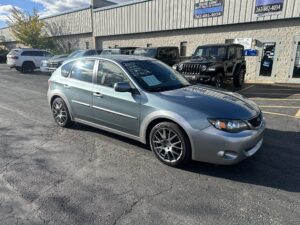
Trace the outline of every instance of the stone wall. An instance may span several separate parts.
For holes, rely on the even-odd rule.
[[[191,55],[199,45],[215,43],[224,43],[226,39],[243,38],[252,38],[259,41],[267,41],[276,42],[275,62],[273,69],[275,74],[271,77],[262,77],[258,75],[260,57],[247,57],[247,71],[246,80],[249,82],[288,82],[288,75],[293,62],[291,62],[293,50],[294,39],[296,36],[300,36],[300,19],[291,19],[289,20],[283,20],[263,22],[244,24],[220,26],[203,28],[169,31],[150,33],[145,33],[130,35],[126,35],[102,37],[97,38],[97,46],[100,47],[127,46],[146,47],[147,43],[151,43],[154,46],[180,46],[180,42],[187,41],[187,54]]]
[[[86,49],[86,44],[88,41],[89,45],[89,49],[92,49],[93,47],[93,38],[91,33],[89,34],[84,34],[65,36],[57,37],[57,41],[60,46],[60,48],[64,50],[66,52],[68,52],[81,49],[83,50]]]

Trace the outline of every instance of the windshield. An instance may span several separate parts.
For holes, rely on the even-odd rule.
[[[226,47],[222,46],[205,46],[201,47],[198,47],[193,56],[193,58],[202,58],[200,57],[207,58],[209,57],[214,58],[225,58],[226,56]]]
[[[121,54],[121,53],[120,49],[106,49],[102,51],[101,54],[102,55],[116,55]]]
[[[84,53],[84,51],[83,50],[80,50],[76,51],[72,53],[67,57],[69,58],[77,58],[83,55]]]
[[[134,52],[134,55],[136,55],[148,57],[154,58],[156,57],[157,49],[151,48],[138,48],[140,49],[136,49]]]
[[[176,89],[182,88],[190,85],[190,83],[181,75],[176,71],[162,63],[158,61],[152,60],[146,61],[135,61],[123,62],[122,64],[129,73],[133,78],[144,90],[152,92],[166,91]]]
[[[15,50],[11,50],[8,54],[9,55],[14,56],[18,54],[19,50],[17,49],[13,49]]]

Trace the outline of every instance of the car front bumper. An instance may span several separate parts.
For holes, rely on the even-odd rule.
[[[49,68],[45,66],[41,66],[40,68],[41,72],[45,73],[49,73]]]
[[[194,83],[205,83],[210,82],[214,80],[214,76],[210,75],[202,75],[196,74],[198,75],[184,75],[184,76],[189,82]]]
[[[265,122],[263,121],[261,125],[258,129],[252,130],[248,130],[238,133],[230,133],[218,130],[212,126],[200,131],[195,132],[192,136],[192,159],[196,161],[208,162],[209,163],[224,165],[228,165],[235,164],[255,154],[260,148],[263,142],[263,138],[265,127]]]

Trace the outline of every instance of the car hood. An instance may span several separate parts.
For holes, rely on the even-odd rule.
[[[49,59],[48,62],[55,63],[61,63],[65,61],[66,59],[67,61],[67,57],[63,57],[65,58],[53,59]]]
[[[175,109],[177,107],[173,104],[183,106],[186,110],[191,109],[203,114],[209,118],[230,119],[235,119],[248,120],[256,116],[260,113],[259,107],[252,101],[246,98],[239,94],[230,92],[223,90],[208,87],[201,85],[195,85],[184,88],[163,92],[157,93],[158,97],[163,99],[168,102],[166,105],[173,105]],[[179,113],[185,113],[184,111]]]
[[[221,59],[213,58],[192,58],[188,60],[182,62],[181,64],[204,64],[219,63],[217,62],[221,63],[222,61]]]

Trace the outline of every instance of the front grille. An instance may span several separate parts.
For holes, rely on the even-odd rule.
[[[50,68],[58,68],[60,65],[60,63],[54,62],[50,62],[49,65]]]
[[[193,64],[189,63],[191,64],[185,63],[187,64],[183,64],[182,70],[178,71],[181,72],[183,74],[200,74],[201,72],[201,65],[199,64]]]
[[[248,121],[254,128],[256,128],[260,126],[263,120],[262,115],[260,112],[259,116],[256,117]]]

